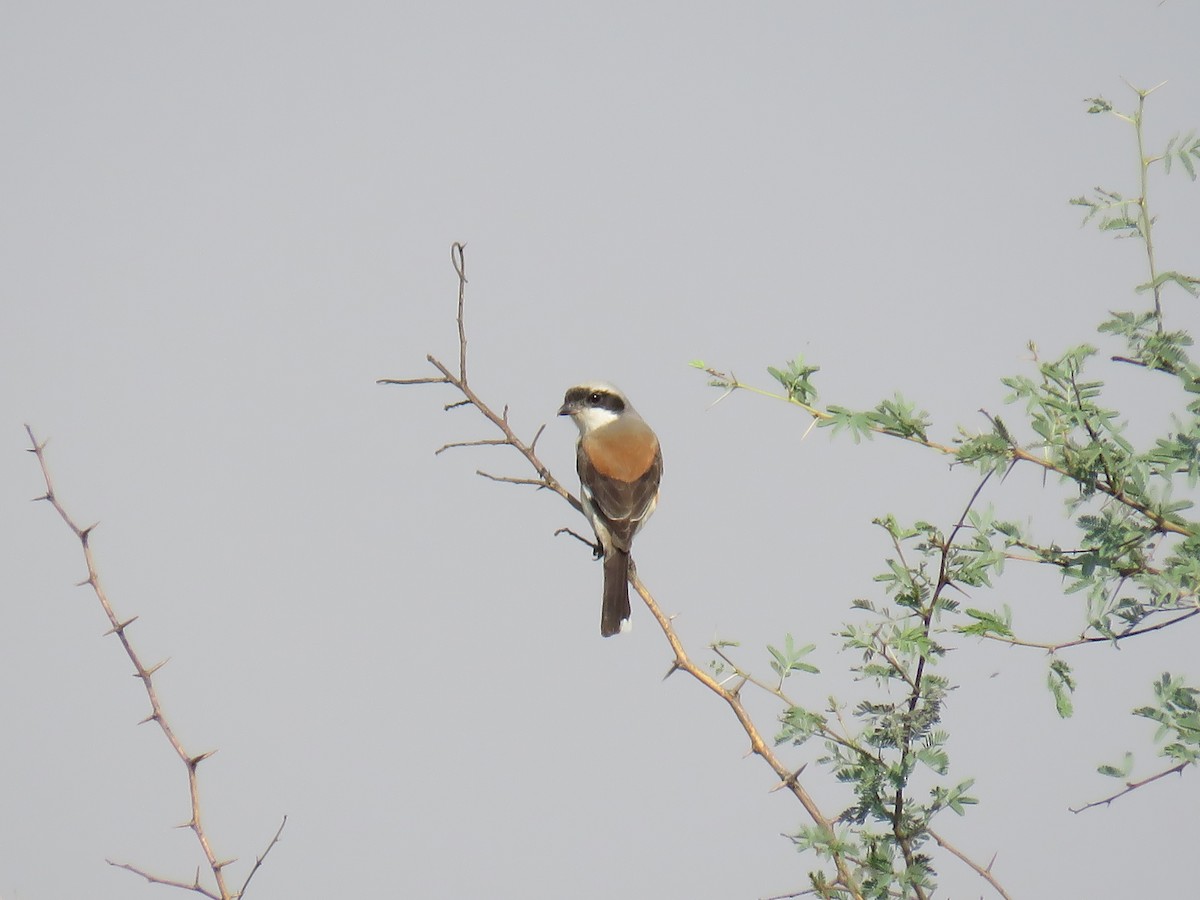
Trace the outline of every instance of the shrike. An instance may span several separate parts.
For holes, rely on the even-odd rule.
[[[632,539],[656,508],[663,465],[658,438],[617,387],[603,382],[589,382],[569,388],[558,414],[571,416],[581,433],[577,447],[577,468],[581,483],[581,500],[584,512],[591,523],[603,554],[604,584],[601,631],[605,637],[629,630],[630,608],[628,570]]]

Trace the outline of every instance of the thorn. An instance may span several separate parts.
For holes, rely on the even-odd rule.
[[[148,716],[138,722],[138,725],[145,724],[153,721],[157,721],[159,717],[158,712],[153,712]]]
[[[140,617],[135,615],[127,620],[119,623],[104,633],[104,636],[122,632]]]
[[[142,677],[149,678],[171,660],[169,656],[148,669],[144,669],[141,673],[135,673],[135,677]]]
[[[221,860],[218,860],[213,863],[213,869],[222,869],[237,862],[238,857]]]
[[[535,450],[539,439],[547,427],[544,422],[537,431],[531,443],[529,448],[531,452]]]
[[[456,408],[471,405],[471,400],[462,400],[444,405],[444,411],[449,411]]]
[[[201,762],[213,756],[218,751],[214,749],[215,750],[210,750],[188,759],[187,763],[190,768],[195,769],[199,764]]]
[[[677,671],[679,671],[681,667],[678,660],[672,662],[670,667],[661,680],[665,681]]]
[[[76,587],[80,587],[87,586],[93,584],[93,577],[90,573],[88,578],[82,581],[75,584]]]
[[[52,495],[48,492],[38,497],[31,498],[31,502],[48,501],[52,501]]]
[[[719,397],[706,407],[706,411],[711,409],[731,395],[736,388],[730,387]]]
[[[90,534],[100,523],[98,520],[80,531],[80,540],[86,544]]]
[[[785,788],[789,788],[794,785],[799,776],[807,767],[808,763],[804,763],[801,767],[770,789],[769,794]]]
[[[986,871],[990,873],[998,855],[998,850],[993,856],[986,867]]]
[[[195,818],[193,818],[187,822],[179,824],[173,827],[179,829],[189,829],[194,827]]]

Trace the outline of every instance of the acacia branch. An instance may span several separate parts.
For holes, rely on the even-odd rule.
[[[1102,480],[1088,486],[1142,515],[1157,531],[1188,536],[1193,535],[1193,529],[1162,515],[1113,484]],[[733,375],[708,367],[705,372],[712,377],[711,385],[728,390],[720,399],[737,390],[744,390],[798,407],[820,422],[830,422],[836,418],[832,413],[806,403],[793,396],[770,391],[740,381]],[[866,426],[871,432],[921,446],[946,456],[957,458],[959,450],[953,446],[933,441],[919,435],[901,432],[876,424]],[[1010,440],[1008,451],[1011,462],[1026,462],[1073,480],[1077,480],[1068,469],[1048,459],[1031,452]],[[995,419],[984,411],[985,416],[995,426]]]
[[[190,819],[185,825],[193,832],[216,884],[215,892],[201,885],[198,871],[192,883],[155,876],[132,865],[108,860],[109,864],[138,874],[150,882],[182,888],[216,900],[236,900],[243,892],[232,893],[227,885],[224,869],[234,861],[219,859],[214,852],[203,822],[197,771],[200,763],[217,752],[212,750],[195,755],[188,752],[164,713],[153,676],[168,660],[146,666],[130,641],[127,630],[137,619],[137,615],[123,620],[116,614],[101,580],[90,542],[90,536],[97,524],[80,528],[58,499],[45,455],[46,442],[39,442],[28,424],[25,428],[32,446],[28,449],[37,457],[46,489],[45,494],[35,500],[47,500],[80,542],[88,575],[78,586],[90,585],[112,627],[105,634],[115,634],[134,669],[135,676],[141,681],[150,704],[151,712],[140,724],[152,721],[157,723],[162,733],[186,769],[191,811]],[[255,871],[279,838],[278,832],[256,864]]]
[[[507,480],[549,489],[558,494],[578,511],[582,510],[580,501],[558,481],[536,455],[535,445],[545,426],[540,427],[532,440],[527,444],[518,437],[509,424],[507,408],[499,415],[475,393],[469,383],[467,372],[468,356],[464,311],[467,280],[465,272],[465,244],[456,241],[451,247],[451,258],[458,280],[457,316],[456,320],[459,342],[459,363],[457,375],[432,354],[426,356],[427,361],[440,373],[440,377],[412,378],[378,378],[376,384],[409,386],[427,384],[447,384],[459,391],[465,399],[447,405],[447,410],[461,406],[471,405],[503,434],[503,438],[451,443],[441,446],[436,453],[455,447],[487,445],[511,446],[524,457],[539,476],[536,480],[504,479],[481,472],[476,473],[492,480]]]
[[[735,716],[750,742],[750,751],[761,758],[779,778],[781,787],[790,791],[816,825],[831,838],[834,834],[833,823],[822,811],[798,779],[799,772],[794,772],[784,765],[772,748],[764,739],[743,703],[738,691],[725,688],[706,671],[691,660],[673,626],[672,619],[665,614],[638,575],[636,568],[631,559],[629,578],[630,582],[656,620],[675,657],[667,676],[677,671],[685,672],[726,703]],[[841,854],[834,851],[831,855],[838,873],[837,882],[857,899],[863,896],[860,888]]]
[[[465,277],[464,245],[456,242],[452,247],[452,259],[458,279],[458,298],[459,372],[455,374],[432,354],[426,358],[440,374],[441,378],[423,379],[378,379],[376,383],[406,385],[448,383],[462,394],[465,402],[472,406],[503,434],[505,439],[488,443],[511,446],[525,457],[538,476],[536,480],[504,478],[478,473],[493,480],[532,484],[551,489],[578,511],[583,511],[580,502],[552,474],[536,455],[532,442],[527,445],[517,437],[508,423],[507,408],[499,415],[475,393],[467,378],[467,339],[464,319]],[[736,693],[726,689],[692,661],[684,649],[669,618],[661,610],[640,579],[631,559],[629,580],[660,626],[674,654],[674,659],[669,674],[682,669],[724,700],[731,708],[750,741],[751,751],[765,760],[778,777],[792,792],[818,827],[832,840],[834,836],[833,823],[819,808],[811,796],[796,778],[799,773],[790,771],[778,758],[761,734]],[[845,856],[835,849],[831,853],[837,872],[837,883],[855,900],[865,900],[862,891],[850,869]]]
[[[264,851],[255,858],[255,863],[246,877],[236,895],[237,898],[242,898],[245,894],[247,888],[251,880],[261,867],[267,856],[278,842],[287,821],[287,815],[284,815],[279,827]]]
[[[938,845],[952,854],[986,880],[1004,900],[1011,900],[1011,898],[991,872],[992,865],[995,861],[995,856],[986,867],[980,866],[955,846],[946,840],[942,836],[932,829],[927,829],[927,833]]]
[[[1082,636],[1072,640],[1055,643],[1036,642],[992,633],[983,635],[986,639],[1015,646],[1043,649],[1051,653],[1073,647],[1099,643],[1114,643],[1171,627],[1200,614],[1200,608],[1196,608],[1157,624],[1144,627],[1131,627],[1124,631],[1108,636]],[[1168,610],[1156,610],[1155,612],[1165,612]]]
[[[188,882],[160,877],[139,868],[131,864],[116,862],[110,859],[105,861],[110,865],[116,868],[123,869],[141,877],[149,883],[178,888],[199,894],[211,900],[225,900],[225,895],[212,892],[201,885],[198,870],[193,882]]]
[[[953,583],[949,570],[951,556],[959,532],[966,527],[968,515],[991,477],[990,471],[982,479],[972,494],[959,518],[940,548],[938,579],[927,606],[920,613],[923,636],[928,640],[931,636],[933,625],[944,589]],[[893,833],[909,868],[915,864],[912,842],[913,835],[904,829],[905,795],[905,783],[896,786],[892,820]],[[923,688],[927,657],[924,652],[919,655],[915,672],[911,677],[899,661],[885,652],[884,657],[893,669],[901,673],[909,686],[910,692],[907,706],[911,717],[923,699]],[[899,743],[901,771],[907,775],[911,770],[913,733],[907,725]],[[920,900],[928,896],[920,885],[913,885],[914,894]],[[893,537],[897,552],[903,554],[899,542]],[[887,645],[881,641],[885,651]],[[912,571],[905,562],[905,568]]]
[[[1071,812],[1077,814],[1098,806],[1107,806],[1119,798],[1151,783],[1173,774],[1182,774],[1184,770],[1195,764],[1190,761],[1183,761],[1167,769],[1136,782],[1127,782],[1125,788],[1103,799],[1091,802],[1081,807],[1075,808],[1069,808]]]
[[[742,687],[746,684],[750,684],[778,699],[790,709],[794,708],[805,709],[782,690],[782,682],[778,687],[768,684],[741,667],[719,644],[709,644],[709,649],[725,663],[739,680],[739,685],[732,693],[739,694]],[[838,732],[823,722],[818,730],[822,738],[857,754],[866,760],[878,765],[885,765],[883,758],[855,741],[847,733]],[[780,790],[786,785],[782,782],[771,790]],[[839,717],[839,721],[844,727],[845,723]],[[723,686],[727,679],[718,683]]]

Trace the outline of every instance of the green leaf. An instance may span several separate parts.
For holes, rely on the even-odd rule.
[[[797,671],[813,674],[820,672],[816,667],[802,660],[815,649],[815,643],[796,648],[792,634],[786,634],[783,650],[768,645],[767,649],[773,658],[770,666],[781,679],[787,678],[791,673]]]
[[[1120,765],[1109,765],[1105,764],[1098,766],[1097,770],[1099,773],[1108,777],[1124,779],[1128,776],[1132,769],[1133,763],[1133,756],[1131,752],[1126,752]]]
[[[958,631],[963,634],[981,636],[996,635],[1010,638],[1013,634],[1011,627],[1011,608],[1005,605],[1003,614],[973,608],[969,608],[962,611],[968,616],[976,621],[972,624],[958,627]]]
[[[1181,163],[1184,167],[1192,181],[1196,181],[1197,175],[1195,166],[1190,155],[1180,152],[1179,157]]]
[[[1073,714],[1073,704],[1070,697],[1076,686],[1069,667],[1062,659],[1053,658],[1050,664],[1047,679],[1047,685],[1053,695],[1057,711],[1061,718],[1070,718]]]

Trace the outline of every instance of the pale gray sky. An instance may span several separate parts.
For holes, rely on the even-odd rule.
[[[0,528],[2,535],[0,894],[7,900],[170,897],[103,863],[106,855],[181,878],[195,869],[182,771],[157,732],[136,726],[147,703],[87,591],[77,545],[49,508],[26,502],[42,489],[20,425],[47,437],[62,499],[81,521],[101,520],[94,545],[113,600],[146,658],[172,657],[159,677],[164,703],[191,750],[221,749],[201,770],[211,833],[220,854],[253,859],[286,813],[291,820],[250,897],[751,898],[803,888],[810,863],[779,836],[803,822],[719,702],[681,676],[662,683],[670,655],[644,610],[635,607],[633,635],[599,638],[600,568],[554,528],[584,523],[552,495],[479,480],[475,468],[524,475],[515,456],[475,449],[432,456],[444,441],[492,436],[445,391],[376,387],[375,378],[426,375],[425,353],[455,356],[450,242],[467,241],[474,385],[527,435],[549,422],[539,447],[560,478],[572,483],[573,427],[552,417],[565,387],[588,376],[618,382],[661,435],[666,461],[663,502],[639,542],[640,571],[697,654],[714,637],[742,640],[744,658],[766,670],[764,646],[788,633],[820,643],[823,674],[793,687],[808,702],[851,691],[834,637],[853,597],[869,595],[887,546],[869,519],[887,512],[951,524],[974,482],[912,448],[803,435],[802,416],[746,395],[721,403],[686,362],[697,357],[751,379],[800,351],[819,364],[826,401],[867,405],[899,389],[933,412],[939,437],[1003,403],[999,377],[1021,370],[1030,337],[1050,352],[1088,339],[1106,309],[1133,306],[1139,249],[1081,229],[1066,199],[1099,184],[1133,190],[1132,137],[1113,120],[1084,116],[1082,98],[1170,80],[1149,105],[1151,145],[1200,123],[1196,5],[1188,2],[941,3],[7,3],[0,32],[0,299]],[[1177,895],[1188,884],[1199,788],[1194,773],[1078,817],[1066,811],[1113,788],[1093,770],[1131,746],[1151,772],[1150,731],[1121,712],[1148,699],[1152,675],[1193,662],[1183,636],[1079,655],[1079,718],[1060,723],[1043,688],[1043,658],[963,643],[946,668],[965,683],[948,707],[954,773],[976,777],[981,806],[941,827],[1021,897]],[[1070,637],[1079,613],[1051,579],[1013,577],[979,604],[1012,603],[1032,637]],[[1161,187],[1159,250],[1169,267],[1195,270],[1198,189],[1180,177]],[[1059,492],[1020,472],[993,499],[1012,516],[1057,509]],[[985,884],[953,860],[938,860],[946,898],[991,896]],[[814,767],[811,788],[834,809],[837,793]],[[1194,328],[1194,312],[1177,299],[1169,315]]]

